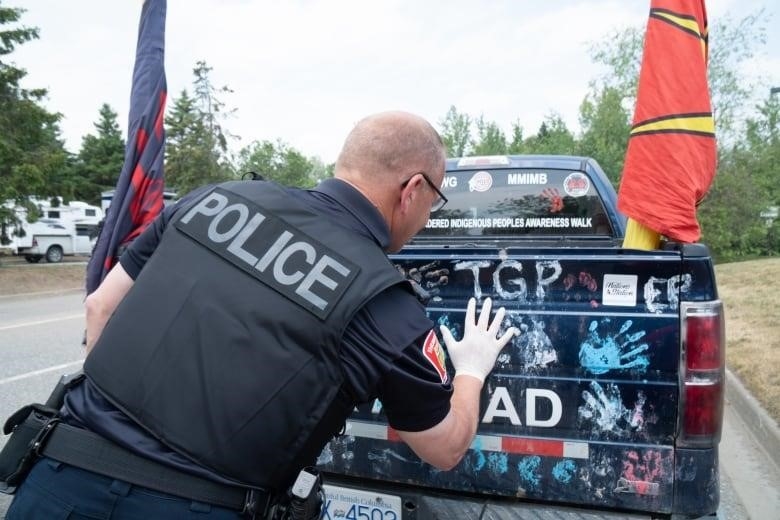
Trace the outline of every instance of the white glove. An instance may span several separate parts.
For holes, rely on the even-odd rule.
[[[520,332],[516,327],[510,327],[498,340],[496,337],[506,311],[503,307],[498,309],[492,323],[489,323],[492,302],[488,297],[484,302],[478,320],[475,325],[475,312],[476,302],[475,298],[471,298],[468,303],[464,326],[463,338],[459,341],[455,340],[450,330],[444,326],[440,326],[440,330],[457,375],[468,375],[478,378],[482,383],[493,368],[498,354],[509,340]]]

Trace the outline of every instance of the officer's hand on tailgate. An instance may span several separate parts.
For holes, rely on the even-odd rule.
[[[475,314],[476,300],[472,297],[468,303],[464,326],[463,338],[459,341],[455,340],[450,330],[444,326],[439,327],[457,375],[469,375],[483,381],[493,368],[498,354],[510,339],[520,333],[516,327],[510,327],[500,338],[496,338],[505,313],[505,308],[499,308],[491,324],[490,315],[492,302],[488,297],[484,302],[478,319],[475,323]]]

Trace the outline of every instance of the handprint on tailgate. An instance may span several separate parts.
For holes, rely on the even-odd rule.
[[[445,268],[438,268],[438,262],[432,262],[419,267],[413,267],[407,270],[397,265],[395,266],[410,283],[415,293],[422,302],[426,303],[431,300],[437,300],[440,286],[447,285],[449,281],[449,269]]]
[[[619,387],[612,382],[603,386],[596,381],[591,381],[589,390],[584,390],[581,395],[585,403],[578,408],[578,421],[580,426],[590,426],[594,435],[599,436],[605,432],[620,437],[625,437],[634,432],[644,432],[644,409],[647,399],[645,395],[641,390],[637,392],[637,398],[632,409],[624,407]]]
[[[599,323],[595,320],[590,323],[588,336],[580,347],[579,358],[581,366],[587,371],[596,374],[603,374],[611,370],[628,369],[634,369],[645,370],[649,364],[649,357],[642,354],[649,349],[648,343],[637,343],[646,335],[645,330],[629,334],[627,332],[633,324],[633,320],[626,320],[616,334],[605,334],[604,338],[598,334]],[[610,322],[609,318],[602,320],[602,324],[606,325]]]

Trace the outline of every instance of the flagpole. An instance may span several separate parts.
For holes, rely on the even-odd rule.
[[[120,251],[145,229],[163,209],[164,175],[164,116],[167,94],[167,85],[164,67],[165,24],[167,8],[167,0],[145,0],[141,8],[134,66],[130,94],[130,104],[125,155],[112,200],[94,250],[87,267],[86,286],[87,295],[96,289],[117,261]]]
[[[655,231],[645,226],[632,218],[628,218],[627,222],[626,233],[624,238],[623,247],[628,248],[647,250],[653,250],[658,248],[660,244],[660,235]]]

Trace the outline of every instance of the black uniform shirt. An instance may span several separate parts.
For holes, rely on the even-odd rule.
[[[377,295],[358,312],[347,327],[342,339],[341,357],[346,385],[331,412],[336,417],[347,414],[356,403],[364,403],[379,397],[390,425],[396,430],[421,431],[437,425],[449,412],[452,389],[449,378],[444,382],[434,366],[423,353],[423,344],[432,327],[423,307],[411,293],[398,286],[394,286]],[[172,452],[146,433],[110,404],[88,381],[68,393],[64,413],[67,420],[83,426],[143,455],[204,476],[218,477],[209,471],[198,467],[179,454]],[[327,179],[314,190],[287,189],[288,193],[348,232],[357,233],[370,237],[384,250],[389,244],[389,231],[383,218],[372,204],[351,185],[336,179]],[[180,203],[169,207],[137,238],[119,260],[130,277],[135,279],[155,249],[172,215],[185,204]],[[184,198],[183,202],[203,193],[202,189]]]

